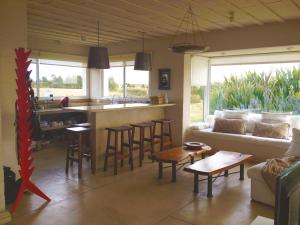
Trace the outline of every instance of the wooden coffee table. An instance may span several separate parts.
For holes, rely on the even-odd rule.
[[[208,179],[207,197],[212,197],[212,188],[213,178],[218,178],[218,177],[223,176],[229,176],[228,170],[235,167],[240,166],[240,180],[244,180],[244,163],[254,156],[247,154],[243,154],[235,152],[225,151],[220,151],[215,154],[211,156],[197,162],[184,168],[184,171],[194,173],[194,193],[199,193],[199,175],[204,175],[208,176],[207,181]],[[217,177],[214,177],[212,176],[218,174],[220,174]],[[225,175],[220,175],[223,171]]]
[[[150,158],[150,159],[158,162],[159,166],[159,174],[158,178],[161,179],[163,175],[163,163],[170,163],[172,168],[172,182],[176,182],[176,178],[177,166],[181,166],[179,169],[187,163],[190,162],[190,163],[194,163],[194,159],[196,155],[201,155],[203,159],[204,157],[205,159],[205,153],[206,153],[211,150],[210,146],[205,145],[199,150],[190,150],[186,149],[183,147],[175,147],[164,151],[158,152],[148,157]],[[168,167],[164,167],[166,168],[170,167],[169,165]]]

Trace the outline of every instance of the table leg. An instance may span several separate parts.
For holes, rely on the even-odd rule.
[[[194,173],[194,193],[199,193],[199,175],[196,173]]]
[[[229,171],[227,170],[225,170],[224,175],[226,177],[228,177],[229,173]]]
[[[208,178],[208,182],[207,193],[207,197],[210,197],[208,198],[213,197],[212,190],[212,176],[209,175]]]
[[[159,166],[159,174],[158,178],[161,179],[163,175],[163,163],[162,162],[158,162]]]
[[[240,167],[240,180],[244,180],[244,164],[241,164]]]
[[[172,182],[176,182],[176,162],[172,162]]]

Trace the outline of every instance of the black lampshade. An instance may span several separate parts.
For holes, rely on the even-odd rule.
[[[106,47],[90,47],[89,51],[88,62],[88,68],[103,69],[109,69],[110,67],[109,61],[108,50]]]
[[[142,52],[137,52],[135,57],[135,61],[134,70],[138,70],[149,71],[152,69],[151,56],[151,54],[150,53]]]

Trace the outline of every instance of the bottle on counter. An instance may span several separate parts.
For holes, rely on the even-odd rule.
[[[167,104],[169,103],[169,101],[167,93],[165,93],[164,96],[164,103]]]

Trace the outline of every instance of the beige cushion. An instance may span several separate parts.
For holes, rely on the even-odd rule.
[[[229,133],[238,134],[245,134],[246,130],[246,121],[239,119],[216,119],[215,122],[213,130],[213,132]]]
[[[290,125],[286,123],[276,124],[258,123],[256,123],[255,126],[253,134],[254,136],[267,137],[281,139],[288,139],[289,133],[289,127]]]
[[[300,157],[300,130],[295,128],[293,130],[293,136],[291,144],[287,152],[286,153],[287,156],[293,156]]]

